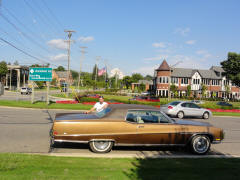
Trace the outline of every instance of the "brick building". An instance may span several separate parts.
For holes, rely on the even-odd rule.
[[[187,92],[187,86],[190,85],[191,87],[191,96],[197,97],[201,97],[201,90],[203,84],[207,87],[206,93],[206,97],[223,97],[236,99],[240,99],[240,88],[236,86],[229,80],[223,75],[224,71],[221,67],[216,66],[212,66],[209,70],[194,69],[180,68],[171,68],[165,59],[156,71],[155,69],[153,83],[155,94],[162,97],[167,97],[171,95],[170,88],[171,84],[175,84],[177,87],[177,91],[179,96],[185,96]]]
[[[67,79],[68,75],[68,72],[66,71],[57,71],[53,70],[52,73],[52,79],[56,79],[57,85],[59,86],[63,83],[67,83],[68,77]],[[69,82],[70,80],[70,85],[72,85],[74,80],[73,81],[72,74],[70,71]]]

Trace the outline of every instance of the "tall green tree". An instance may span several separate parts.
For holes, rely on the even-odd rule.
[[[234,53],[235,52],[230,52],[229,51],[227,60],[221,62],[222,68],[223,68],[225,72],[224,75],[229,79],[238,86],[240,86],[240,54]]]
[[[149,81],[153,79],[153,76],[149,75],[146,75],[144,78],[144,79]]]
[[[8,72],[7,63],[5,61],[1,61],[0,64],[0,82],[3,82],[4,78]]]
[[[170,91],[175,95],[175,94],[177,90],[177,86],[176,85],[172,83],[170,87]]]
[[[187,88],[187,96],[190,97],[191,93],[191,85],[188,85]]]
[[[132,75],[132,80],[135,84],[136,83],[140,80],[144,79],[142,75],[139,73],[135,73],[133,74]]]
[[[59,66],[55,69],[53,70],[57,71],[65,71],[65,68],[63,66]]]
[[[95,80],[95,78],[99,77],[97,76],[98,72],[97,64],[95,64],[93,68],[92,75],[92,80]]]
[[[128,90],[130,86],[131,88],[132,78],[129,76],[124,76],[123,81],[124,86],[125,85]]]
[[[203,95],[205,97],[206,96],[207,86],[203,84],[201,86],[202,97]]]

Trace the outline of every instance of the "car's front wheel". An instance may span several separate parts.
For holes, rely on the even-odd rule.
[[[206,135],[196,135],[196,136],[192,138],[191,145],[191,149],[194,154],[202,155],[207,153],[209,150],[211,145],[210,140]]]
[[[89,144],[91,150],[96,153],[105,153],[110,152],[113,146],[113,141],[96,140],[95,140],[93,142],[92,140]]]

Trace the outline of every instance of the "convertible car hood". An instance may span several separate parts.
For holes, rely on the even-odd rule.
[[[187,125],[203,126],[213,126],[209,123],[205,122],[201,122],[188,120],[175,119],[176,124]]]

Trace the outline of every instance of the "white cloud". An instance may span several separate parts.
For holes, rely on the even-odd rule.
[[[68,47],[66,42],[62,39],[54,39],[47,42],[47,44],[51,47],[58,49],[66,50]]]
[[[165,48],[166,46],[167,45],[163,42],[158,42],[160,43],[153,43],[152,46],[156,48]]]
[[[144,61],[156,61],[166,59],[170,56],[166,54],[164,55],[159,55],[155,57],[148,58],[144,58]]]
[[[185,42],[186,44],[191,45],[195,44],[197,42],[194,40],[189,40]]]
[[[195,52],[197,53],[195,54],[197,54],[202,56],[202,60],[205,60],[213,56],[207,51],[205,50],[199,50]]]
[[[79,41],[83,43],[85,43],[90,42],[94,40],[94,37],[92,36],[85,36],[87,37],[82,36],[78,38],[78,42]]]
[[[146,68],[146,66],[138,68],[131,72],[134,73],[140,73],[144,75],[154,75],[154,70],[158,68],[159,66],[160,65],[156,65],[152,66],[147,66]]]
[[[188,27],[184,28],[177,28],[174,32],[175,34],[179,34],[183,36],[185,36],[190,32],[190,28]]]
[[[49,58],[53,61],[63,61],[67,60],[68,56],[65,54],[59,54],[55,56],[52,56]]]

